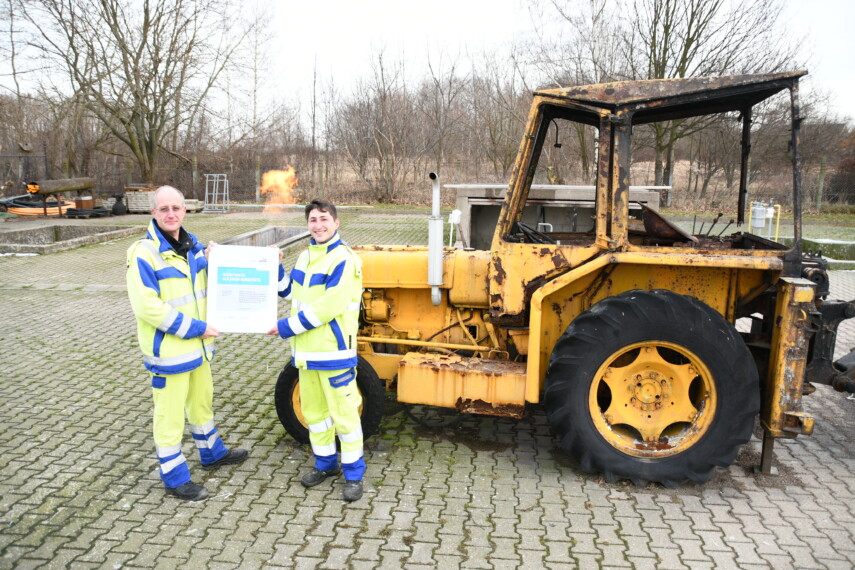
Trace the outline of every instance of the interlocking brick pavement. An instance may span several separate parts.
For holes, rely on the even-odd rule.
[[[163,494],[152,446],[150,390],[137,348],[134,325],[124,289],[125,252],[133,238],[37,257],[0,257],[0,343],[4,357],[0,388],[0,568],[278,568],[438,568],[588,568],[598,566],[648,568],[851,568],[855,563],[855,506],[854,401],[821,386],[805,403],[817,421],[814,435],[776,443],[777,477],[756,477],[751,468],[759,461],[759,439],[744,446],[733,466],[718,471],[707,485],[665,489],[655,485],[639,488],[581,473],[551,437],[542,407],[532,406],[524,420],[470,416],[454,426],[431,431],[412,422],[391,398],[379,433],[367,441],[366,497],[353,504],[342,503],[340,478],[306,490],[297,481],[311,463],[308,450],[286,436],[276,417],[272,396],[276,378],[287,358],[284,342],[261,335],[225,335],[217,344],[215,409],[218,426],[228,444],[249,448],[252,456],[243,464],[210,472],[201,470],[189,436],[183,445],[195,480],[208,486],[212,497],[200,503],[184,503]],[[353,243],[425,243],[424,215],[346,212],[341,233]],[[302,224],[298,211],[270,221],[255,214],[191,215],[187,226],[205,240],[218,240],[272,223]],[[832,297],[855,299],[855,272],[832,272]],[[840,327],[837,356],[855,347],[855,322]],[[143,224],[145,216],[110,219]],[[297,249],[287,251],[286,263],[293,262]]]

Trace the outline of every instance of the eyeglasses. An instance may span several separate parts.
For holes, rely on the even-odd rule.
[[[177,213],[183,210],[185,206],[163,206],[156,209],[160,212],[160,213],[165,214],[170,212]]]

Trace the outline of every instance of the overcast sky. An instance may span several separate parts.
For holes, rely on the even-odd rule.
[[[525,6],[542,0],[529,0],[526,4],[516,0],[433,0],[429,2],[402,0],[328,0],[321,2],[279,0],[274,2],[274,67],[278,75],[293,77],[283,89],[303,98],[311,88],[312,71],[316,61],[320,80],[325,82],[332,75],[339,89],[347,89],[356,78],[369,76],[372,58],[382,47],[394,62],[406,57],[409,67],[420,76],[426,74],[426,54],[441,49],[452,56],[459,54],[463,60],[468,52],[479,53],[485,48],[498,49],[517,37],[534,37],[534,28]],[[792,33],[806,38],[803,48],[810,57],[809,76],[804,81],[805,89],[818,88],[830,92],[834,98],[833,109],[841,116],[855,117],[850,101],[855,99],[855,0],[790,0],[784,21]]]
[[[535,40],[537,32],[529,13],[530,5],[548,9],[548,0],[432,0],[428,2],[411,0],[254,0],[267,4],[272,12],[268,31],[270,61],[275,79],[271,92],[289,102],[308,101],[311,94],[313,69],[317,66],[319,80],[323,86],[333,77],[338,91],[347,93],[357,79],[370,77],[372,63],[382,49],[392,63],[406,61],[410,77],[420,79],[427,76],[427,60],[429,52],[434,63],[440,62],[437,54],[443,52],[445,64],[456,59],[460,64],[485,51],[498,52],[515,40]],[[832,109],[838,116],[855,118],[855,0],[788,0],[784,21],[787,31],[806,40],[802,44],[803,55],[809,58],[808,75],[802,85],[806,91],[816,88],[833,96]],[[13,92],[11,77],[0,77],[0,87],[4,93]],[[0,71],[7,72],[7,62],[0,61]],[[241,3],[242,9],[251,10],[251,3]]]
[[[851,0],[796,0],[789,5],[788,20],[795,33],[804,35],[806,39],[804,48],[811,57],[809,68],[809,85],[830,92],[833,97],[833,109],[841,116],[855,117],[855,31],[855,3]]]

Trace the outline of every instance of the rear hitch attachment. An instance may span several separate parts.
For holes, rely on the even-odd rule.
[[[821,303],[817,310],[812,315],[814,334],[811,343],[809,359],[805,375],[805,382],[830,385],[837,391],[855,394],[855,349],[837,361],[833,360],[837,331],[841,322],[850,318],[855,318],[855,301],[844,302],[840,301],[827,301]]]

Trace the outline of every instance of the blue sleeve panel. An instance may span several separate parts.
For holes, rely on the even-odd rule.
[[[160,290],[159,280],[154,269],[148,262],[141,258],[137,258],[138,271],[143,284],[147,287],[155,291],[159,296]]]
[[[289,338],[295,336],[294,332],[291,328],[287,318],[283,319],[279,319],[277,325],[279,336],[282,338]]]
[[[341,280],[347,262],[345,260],[341,261],[327,277],[325,284],[326,289],[329,289],[338,285]]]
[[[292,278],[286,277],[286,272],[283,266],[279,264],[278,279],[279,287],[281,288],[283,281],[287,279],[287,286],[277,292],[280,297],[287,298],[291,295],[292,289]]]
[[[187,334],[183,337],[187,339],[201,337],[207,329],[207,323],[198,319],[194,319],[185,315],[186,318],[191,318],[192,322]]]

